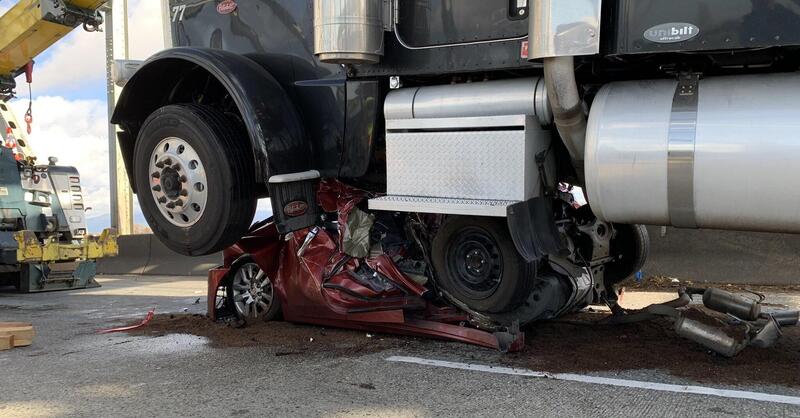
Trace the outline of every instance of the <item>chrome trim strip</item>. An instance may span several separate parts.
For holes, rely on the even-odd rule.
[[[485,128],[489,129],[498,128],[517,128],[525,126],[529,116],[525,115],[512,115],[508,116],[469,117],[457,118],[412,119],[390,119],[386,120],[386,127],[387,131],[420,130],[445,129],[451,130],[466,129],[476,129]]]
[[[309,171],[277,175],[276,175],[269,178],[269,184],[279,184],[319,179],[321,176],[320,172],[316,170],[311,170]]]
[[[486,200],[426,197],[414,196],[386,196],[368,200],[369,209],[373,210],[407,212],[414,212],[473,216],[506,217],[508,207],[519,202],[507,200]]]
[[[683,75],[679,78],[673,102],[668,138],[668,205],[671,224],[676,227],[685,228],[697,228],[694,200],[694,173],[696,130],[697,126],[699,95],[699,77],[696,73],[689,75]]]
[[[514,37],[477,41],[470,41],[453,43],[436,45],[420,46],[413,46],[407,43],[402,37],[399,31],[398,24],[396,21],[393,26],[393,31],[398,42],[402,47],[411,50],[427,50],[447,48],[478,45],[491,44],[504,42],[521,41],[528,40],[528,35]]]

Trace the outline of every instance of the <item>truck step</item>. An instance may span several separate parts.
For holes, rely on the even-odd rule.
[[[507,207],[520,202],[508,200],[485,200],[407,196],[386,196],[369,200],[369,208],[375,210],[428,213],[463,215],[473,216],[507,217]]]

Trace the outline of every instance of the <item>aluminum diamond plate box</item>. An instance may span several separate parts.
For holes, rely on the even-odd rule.
[[[538,196],[542,188],[535,157],[538,152],[546,152],[550,142],[550,134],[542,130],[531,116],[506,116],[493,118],[489,123],[483,118],[426,119],[387,121],[387,191],[390,196],[408,196],[484,200],[523,201]]]

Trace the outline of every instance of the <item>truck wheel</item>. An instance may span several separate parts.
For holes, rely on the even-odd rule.
[[[524,261],[517,251],[503,219],[495,218],[454,216],[447,219],[435,236],[432,247],[432,256],[438,284],[454,297],[476,311],[488,313],[497,313],[510,311],[527,299],[532,287],[535,269],[533,265]]]
[[[238,318],[246,322],[252,322],[256,320],[270,321],[277,318],[281,311],[280,301],[276,294],[272,281],[258,265],[250,260],[240,265],[234,272],[227,294],[229,306],[233,307]]]
[[[225,114],[211,107],[188,104],[164,106],[149,116],[140,130],[134,150],[134,177],[139,201],[144,215],[154,234],[169,248],[181,254],[195,256],[217,252],[235,243],[247,231],[256,209],[254,163],[247,147],[246,133],[240,123],[229,119]]]
[[[611,249],[611,253],[614,257],[614,261],[606,264],[604,276],[606,283],[611,285],[619,283],[630,277],[643,268],[649,253],[650,242],[648,233],[644,225],[614,224],[615,233],[610,243]]]

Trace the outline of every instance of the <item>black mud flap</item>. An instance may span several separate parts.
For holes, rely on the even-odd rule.
[[[507,220],[510,233],[517,250],[528,263],[535,261],[546,255],[562,255],[569,254],[569,250],[564,243],[555,223],[553,212],[552,198],[536,198],[509,206],[507,210]]]
[[[316,185],[319,180],[320,174],[314,171],[274,176],[269,179],[269,189],[274,219],[279,233],[284,234],[306,228],[315,225],[320,214],[316,198]]]

